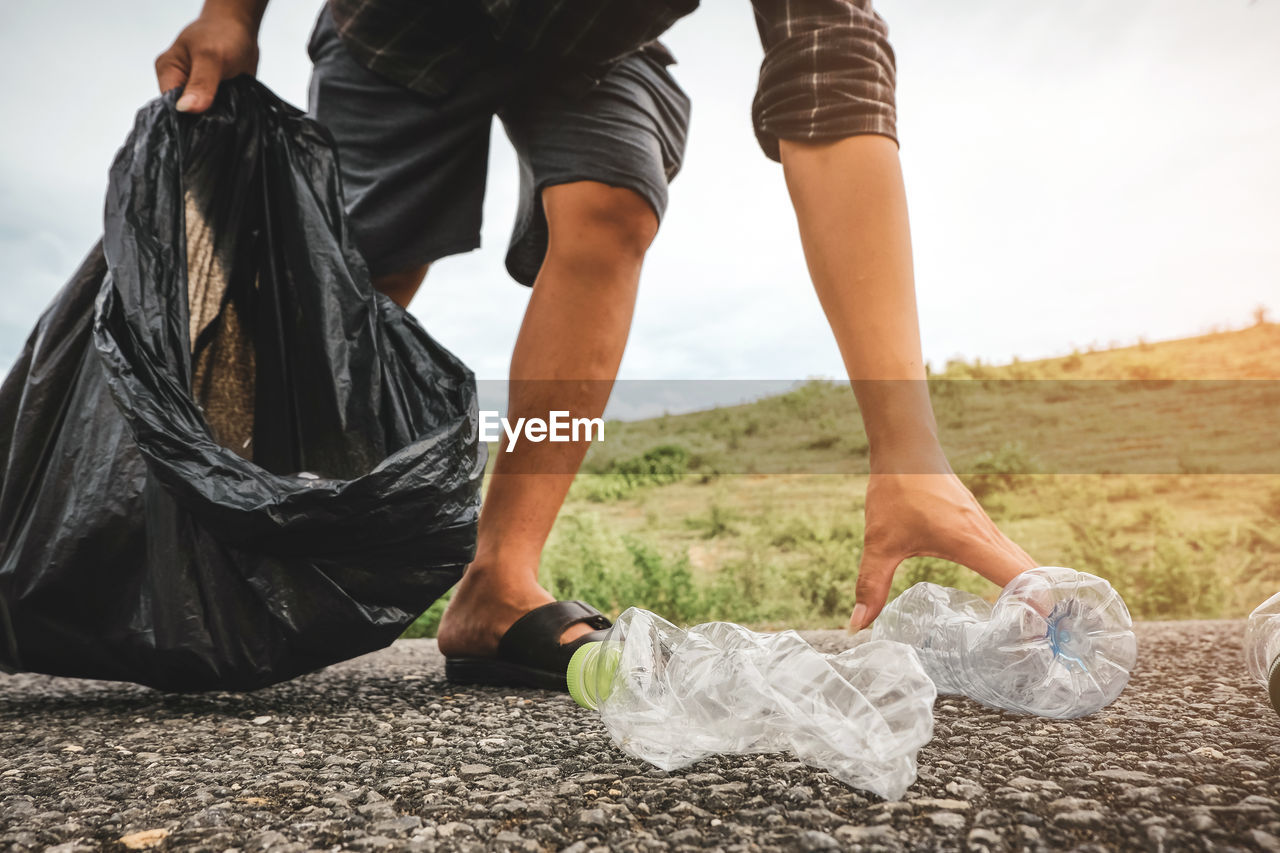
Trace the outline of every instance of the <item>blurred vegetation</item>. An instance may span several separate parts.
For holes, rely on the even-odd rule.
[[[586,599],[612,615],[631,605],[649,608],[681,624],[722,618],[763,628],[843,626],[848,617],[861,555],[867,443],[847,386],[816,382],[781,395],[738,406],[606,426],[607,441],[593,447],[543,555],[541,580],[557,597]],[[1137,619],[1240,617],[1280,588],[1280,475],[1229,473],[1243,458],[1275,448],[1237,447],[1225,432],[1221,444],[1127,449],[1116,467],[1135,471],[1135,453],[1150,452],[1169,473],[1048,474],[1085,458],[1078,470],[1107,471],[1117,426],[1092,431],[1070,423],[1061,441],[1043,441],[1042,432],[1060,427],[1062,406],[1074,406],[1077,385],[1043,382],[1039,397],[1012,408],[996,388],[986,400],[951,379],[1152,379],[1105,399],[1118,416],[1200,417],[1221,392],[1207,386],[1192,399],[1165,381],[1171,378],[1278,378],[1280,325],[1263,322],[1241,331],[996,367],[955,361],[930,381],[943,442],[961,477],[1005,531],[1043,565],[1067,565],[1106,577],[1118,588]],[[923,558],[906,561],[895,576],[894,593],[924,579],[994,597],[997,588],[963,568],[939,559]],[[410,636],[432,636],[443,604],[438,603],[412,627]],[[1236,396],[1236,419],[1275,414]],[[1183,395],[1160,404],[1162,393]]]
[[[438,631],[440,620],[451,594],[446,595],[432,604],[430,608],[415,620],[401,636],[405,638],[428,638],[435,637]]]

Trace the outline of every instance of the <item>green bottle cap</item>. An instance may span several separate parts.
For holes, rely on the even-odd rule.
[[[611,691],[612,682],[620,661],[621,651],[618,643],[596,641],[583,644],[574,652],[567,669],[567,684],[570,695],[580,706],[593,710],[598,709],[600,700],[606,698]]]

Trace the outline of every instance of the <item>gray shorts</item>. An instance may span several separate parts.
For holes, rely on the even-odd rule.
[[[507,271],[519,282],[532,286],[547,250],[548,234],[540,193],[547,186],[585,180],[631,189],[647,200],[661,220],[666,207],[668,183],[681,166],[690,111],[689,99],[670,75],[661,56],[644,48],[621,61],[602,81],[585,91],[546,73],[534,73],[513,60],[479,70],[445,98],[430,98],[385,79],[361,66],[344,47],[325,4],[307,47],[314,65],[309,94],[309,112],[334,135],[352,233],[374,276],[410,269],[479,246],[491,121],[499,116],[519,158],[521,187],[517,217],[506,258]]]

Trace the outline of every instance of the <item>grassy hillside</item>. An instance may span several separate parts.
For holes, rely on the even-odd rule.
[[[957,362],[950,363],[943,375],[964,378],[987,376],[1004,378],[1065,379],[1280,379],[1280,323],[1261,322],[1242,330],[1220,332],[1199,336],[1097,351],[1077,352],[1069,356],[993,367]]]
[[[1199,618],[1242,615],[1280,587],[1280,442],[1276,441],[1280,383],[1243,381],[1280,378],[1280,325],[1263,323],[1245,330],[999,366],[953,362],[930,382],[942,439],[955,468],[1001,526],[1042,564],[1073,566],[1111,578],[1139,618]],[[559,597],[581,597],[613,611],[635,603],[684,622],[720,618],[767,627],[842,626],[851,606],[861,545],[867,445],[852,394],[845,384],[815,382],[791,392],[744,405],[606,426],[606,441],[593,447],[544,554],[543,579]],[[925,579],[994,596],[996,588],[956,565],[922,557],[900,568],[894,591]],[[435,615],[428,613],[415,632],[430,632]]]

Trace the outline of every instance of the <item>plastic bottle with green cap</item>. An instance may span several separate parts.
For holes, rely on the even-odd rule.
[[[569,693],[581,706],[598,711],[613,741],[625,752],[666,770],[684,767],[710,755],[785,752],[808,764],[825,769],[849,785],[892,799],[900,798],[916,777],[916,753],[932,737],[934,689],[912,648],[895,642],[871,641],[833,655],[818,652],[793,630],[770,634],[754,632],[733,623],[715,622],[682,629],[648,611],[632,608],[623,613],[603,641],[583,645],[574,654],[567,673]]]
[[[1052,718],[1074,718],[1093,713],[1113,702],[1125,688],[1136,660],[1137,648],[1129,612],[1121,597],[1104,578],[1066,567],[1038,567],[1021,573],[1007,584],[993,604],[973,594],[928,583],[917,583],[887,605],[873,624],[872,637],[908,643],[918,651],[925,669],[942,694],[962,694],[991,707]]]
[[[1249,618],[1245,637],[1245,653],[1248,669],[1257,682],[1267,690],[1272,707],[1280,714],[1280,593],[1277,593],[1255,609]]]

